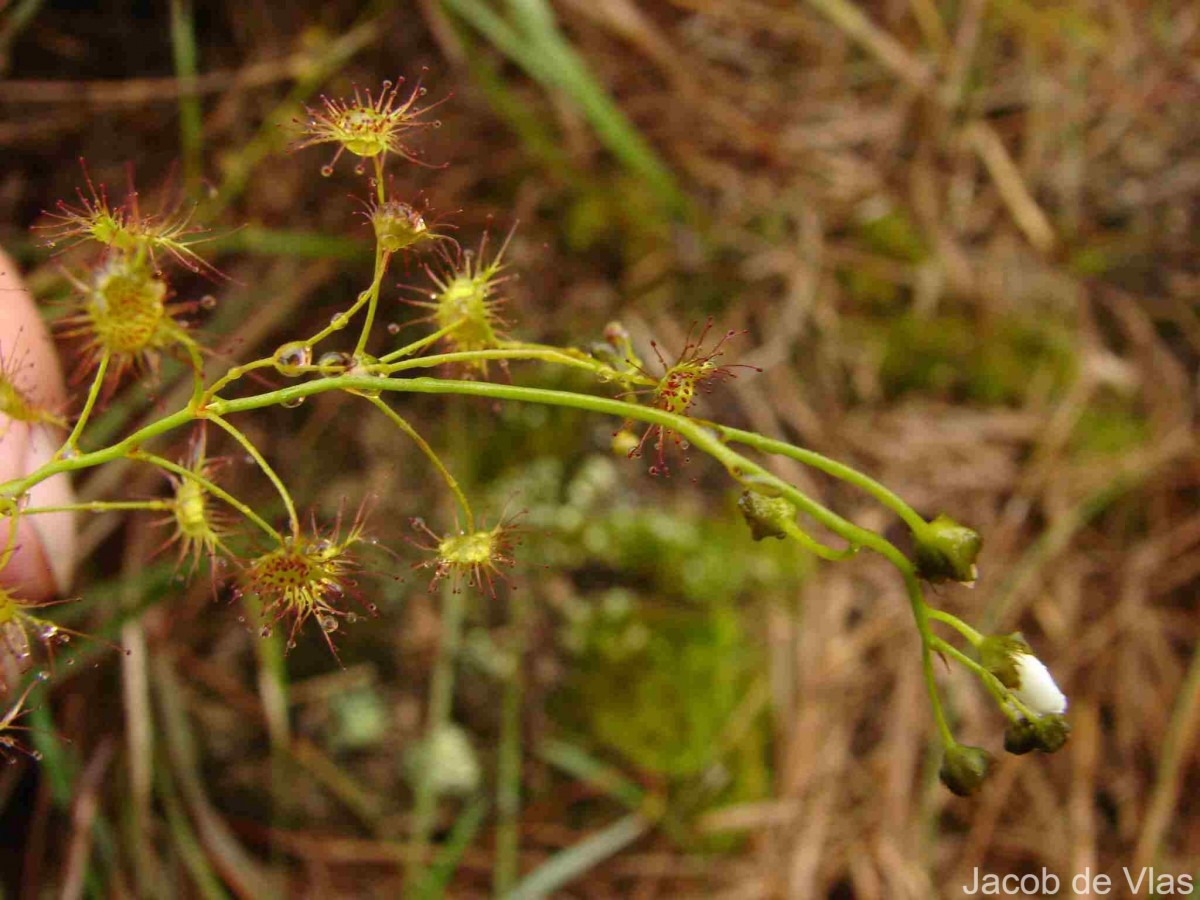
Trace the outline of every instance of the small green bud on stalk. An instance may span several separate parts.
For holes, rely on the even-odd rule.
[[[1069,738],[1071,728],[1064,715],[1048,715],[1031,722],[1023,718],[1009,725],[1005,733],[1005,750],[1015,755],[1023,755],[1034,750],[1039,750],[1045,753],[1055,753],[1063,747]]]
[[[1004,747],[1006,752],[1015,755],[1024,755],[1038,748],[1038,736],[1034,724],[1023,718],[1018,721],[1011,722],[1004,732]]]
[[[954,744],[946,750],[942,766],[939,772],[939,778],[950,791],[958,796],[964,797],[973,795],[978,791],[988,776],[993,762],[992,754],[982,748],[958,744]]]
[[[370,216],[379,247],[388,254],[407,249],[422,241],[441,237],[431,232],[424,217],[412,206],[397,200],[389,200],[374,206]]]
[[[973,586],[977,576],[976,561],[982,545],[982,538],[977,532],[959,524],[943,514],[926,524],[924,528],[914,531],[915,551],[918,576],[932,582],[956,581]]]
[[[1065,745],[1069,737],[1071,729],[1064,715],[1048,715],[1042,717],[1034,724],[1037,740],[1037,749],[1045,753],[1055,753]]]
[[[796,508],[784,497],[767,497],[751,491],[745,491],[739,499],[738,506],[751,530],[753,540],[760,541],[769,537],[784,538],[787,533],[787,526],[795,522]]]

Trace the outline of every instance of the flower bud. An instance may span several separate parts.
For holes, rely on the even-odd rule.
[[[1019,633],[1008,635],[992,635],[985,638],[979,646],[980,661],[1018,700],[1037,716],[1061,716],[1067,709],[1067,700],[1044,665],[1033,653],[1031,648]]]
[[[1034,725],[1037,741],[1036,748],[1045,753],[1054,753],[1061,749],[1067,742],[1071,729],[1064,715],[1048,715],[1040,718]]]
[[[1023,718],[1018,721],[1009,723],[1004,735],[1004,747],[1006,752],[1015,755],[1024,755],[1038,748],[1038,738],[1036,728],[1034,724]]]
[[[993,760],[992,755],[982,748],[955,744],[947,748],[939,774],[940,780],[950,791],[958,796],[965,797],[976,793],[988,776]]]
[[[760,541],[768,537],[785,538],[787,526],[795,522],[796,508],[784,497],[767,497],[751,491],[745,491],[739,499],[738,506],[751,530],[753,540]]]
[[[410,205],[396,200],[388,200],[375,206],[371,213],[371,219],[379,246],[385,252],[392,253],[409,248],[419,242],[433,237],[423,216]]]
[[[627,329],[619,321],[611,321],[606,326],[603,333],[604,341],[622,361],[638,367],[641,363],[633,348],[632,339]]]
[[[932,582],[956,581],[972,586],[977,576],[976,560],[982,546],[982,538],[977,532],[959,524],[943,514],[938,516],[922,528],[913,532],[918,576]]]

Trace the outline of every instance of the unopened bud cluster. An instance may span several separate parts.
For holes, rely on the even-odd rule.
[[[1055,753],[1065,745],[1070,735],[1070,727],[1065,715],[1069,703],[1044,664],[1033,653],[1029,645],[1019,633],[985,636],[976,648],[982,666],[1000,687],[1002,694],[1001,704],[1010,720],[1004,735],[1004,749],[1010,754],[1023,755],[1036,750],[1046,753]],[[976,792],[986,778],[992,757],[985,750],[955,744],[948,748],[940,775],[943,782],[954,793],[964,796]]]

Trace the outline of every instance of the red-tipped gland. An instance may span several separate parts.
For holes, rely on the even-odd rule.
[[[738,376],[734,369],[745,368],[758,372],[763,371],[755,366],[736,364],[724,365],[716,362],[724,353],[724,347],[728,340],[745,332],[732,331],[725,332],[709,350],[704,349],[704,343],[714,325],[711,316],[693,341],[694,324],[684,346],[674,363],[668,363],[655,342],[650,343],[664,371],[652,392],[651,405],[666,412],[684,416],[688,415],[701,394],[710,392],[715,383]],[[627,454],[631,458],[641,458],[648,440],[655,451],[657,461],[649,470],[652,475],[670,475],[666,457],[667,442],[673,443],[686,454],[688,443],[669,427],[655,424],[648,427],[635,447]]]

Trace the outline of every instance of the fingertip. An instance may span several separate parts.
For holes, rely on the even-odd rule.
[[[26,517],[24,524],[31,525],[37,539],[34,544],[41,553],[43,568],[49,573],[51,590],[61,595],[70,591],[77,559],[77,539],[76,518],[74,512],[57,512]],[[67,473],[59,473],[41,482],[30,490],[30,503],[34,506],[64,506],[74,502],[74,492]],[[26,452],[25,471],[36,471],[51,460],[58,444],[55,434],[46,426],[33,426]]]
[[[34,404],[57,412],[65,407],[65,392],[57,352],[32,298],[24,287],[17,265],[0,249],[0,357],[8,377]],[[76,543],[74,516],[69,512],[23,517],[18,526],[15,551],[0,576],[0,582],[20,590],[23,596],[35,601],[68,591],[75,565]],[[59,439],[52,426],[12,420],[0,413],[0,483],[28,474],[51,461]],[[72,490],[66,474],[59,474],[33,487],[29,501],[35,505],[61,505],[72,502]]]
[[[36,529],[31,520],[27,518],[19,522],[15,550],[5,569],[0,572],[0,582],[6,587],[17,591],[22,599],[37,602],[52,598],[59,592],[59,585],[45,553]]]
[[[7,362],[12,359],[19,368],[20,385],[37,405],[56,411],[62,410],[66,401],[66,396],[60,361],[53,342],[32,297],[25,288],[18,265],[0,248],[0,356]]]

